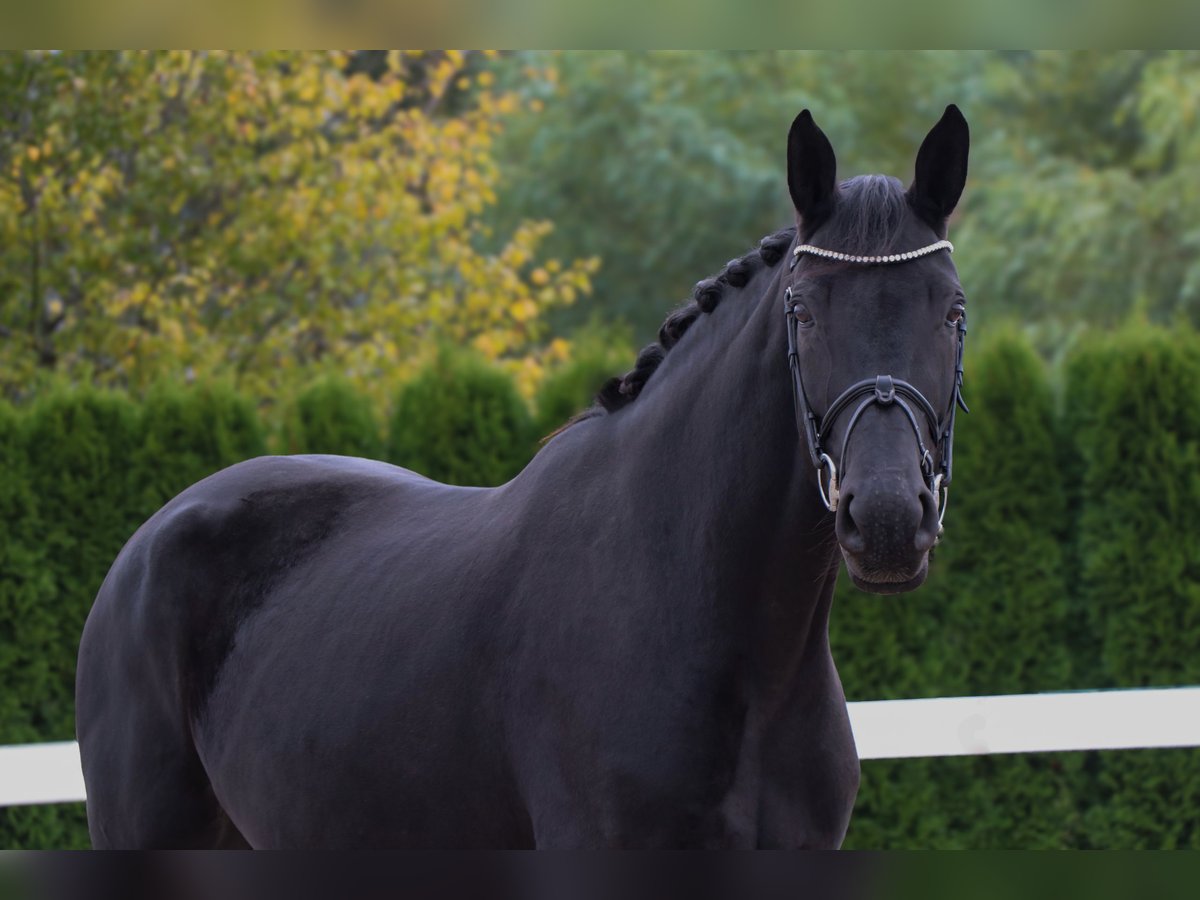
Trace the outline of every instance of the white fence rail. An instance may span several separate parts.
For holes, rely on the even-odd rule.
[[[1099,691],[905,700],[852,702],[847,706],[861,759],[928,757],[1059,751],[1200,747],[1200,687]],[[78,747],[73,741],[0,747],[0,806],[77,802],[85,799]]]
[[[30,805],[81,801],[86,799],[78,746],[74,741],[64,742],[21,745],[0,747],[0,806]]]

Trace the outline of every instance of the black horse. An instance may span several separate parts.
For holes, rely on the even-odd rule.
[[[841,558],[859,588],[885,594],[921,585],[938,532],[961,365],[964,299],[944,235],[966,177],[969,129],[951,106],[921,145],[911,188],[883,175],[836,182],[834,150],[806,110],[793,123],[787,143],[788,184],[799,222],[697,286],[692,301],[671,314],[630,373],[603,386],[596,407],[556,433],[519,476],[497,489],[450,487],[385,463],[333,456],[270,457],[235,465],[188,488],[145,523],[122,550],[100,591],[81,638],[76,712],[92,840],[96,847],[837,847],[846,831],[859,780],[858,758],[827,636],[830,603]]]

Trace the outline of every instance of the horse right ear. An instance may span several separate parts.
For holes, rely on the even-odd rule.
[[[917,155],[914,180],[908,191],[909,200],[918,214],[940,235],[945,236],[946,221],[958,203],[966,182],[970,139],[968,124],[958,107],[952,104],[947,106],[942,117],[925,138]]]
[[[793,121],[788,138],[787,172],[789,189],[801,228],[801,237],[807,240],[831,214],[836,190],[836,160],[832,146],[826,136],[815,123],[809,111],[805,109]]]

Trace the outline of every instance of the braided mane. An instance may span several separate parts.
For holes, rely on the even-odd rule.
[[[640,352],[633,368],[624,375],[610,378],[600,388],[593,406],[577,415],[548,437],[552,437],[576,422],[614,412],[633,402],[670,351],[702,313],[711,313],[730,290],[742,289],[763,267],[773,267],[779,263],[796,237],[794,225],[764,237],[757,248],[744,256],[731,261],[716,275],[701,281],[694,288],[692,298],[669,314],[659,330],[657,342],[649,344]],[[870,175],[857,177],[841,183],[832,214],[822,231],[842,249],[852,253],[885,252],[894,242],[901,228],[908,206],[904,190],[899,180],[886,176]]]
[[[640,352],[633,368],[624,375],[611,378],[600,388],[594,405],[571,420],[567,425],[589,418],[614,412],[633,402],[665,357],[702,313],[711,313],[730,291],[741,289],[763,268],[777,266],[796,236],[795,226],[764,236],[757,248],[744,256],[730,261],[717,275],[702,280],[695,286],[691,299],[671,312],[660,327],[657,342],[651,343]]]

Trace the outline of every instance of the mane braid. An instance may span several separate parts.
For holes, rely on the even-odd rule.
[[[764,267],[774,267],[783,258],[796,235],[795,226],[774,233],[762,239],[758,247],[744,256],[730,261],[717,275],[700,281],[694,288],[692,299],[670,313],[659,329],[658,341],[647,346],[639,354],[634,368],[624,375],[611,378],[599,389],[595,405],[569,421],[563,428],[587,418],[614,412],[633,402],[666,356],[701,314],[712,312],[731,289],[740,290]]]
[[[742,257],[731,261],[717,275],[703,280],[695,286],[692,298],[670,313],[659,329],[658,341],[647,346],[639,354],[633,369],[624,375],[610,378],[601,387],[592,406],[577,415],[543,439],[544,443],[577,422],[614,412],[633,402],[671,349],[702,313],[711,313],[731,289],[743,288],[763,266],[774,267],[784,256],[796,235],[796,227],[789,227],[763,238],[758,248]],[[824,242],[842,252],[857,254],[887,254],[896,242],[909,209],[907,195],[899,179],[881,175],[864,175],[840,183],[830,218],[819,227]]]

